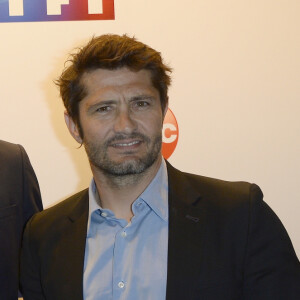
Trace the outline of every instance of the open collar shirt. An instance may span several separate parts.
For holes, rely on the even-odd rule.
[[[163,300],[166,296],[168,237],[168,183],[166,163],[163,159],[161,165],[154,178],[145,190],[132,204],[133,217],[129,223],[123,219],[117,219],[111,210],[101,208],[99,198],[94,180],[92,180],[89,189],[89,207],[88,230],[86,241],[84,268],[84,280],[83,284],[85,300]]]

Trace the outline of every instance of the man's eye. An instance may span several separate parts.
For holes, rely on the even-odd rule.
[[[149,103],[146,101],[138,101],[137,103],[136,101],[136,106],[140,108],[143,108],[149,106]]]
[[[107,112],[112,109],[111,108],[110,106],[102,106],[104,107],[100,107],[96,109],[96,111],[101,113],[102,112]]]

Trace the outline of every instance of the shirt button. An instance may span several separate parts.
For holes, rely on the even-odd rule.
[[[122,281],[118,283],[118,287],[122,289],[125,287],[124,281],[123,283]]]
[[[106,212],[102,212],[101,215],[103,217],[107,217],[107,213]]]
[[[127,235],[127,234],[124,230],[121,234],[122,237],[126,237]]]

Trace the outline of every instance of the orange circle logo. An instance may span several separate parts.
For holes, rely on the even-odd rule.
[[[175,117],[173,113],[169,108],[164,119],[163,125],[162,136],[163,143],[162,146],[162,154],[165,159],[167,159],[171,156],[175,149],[177,145],[179,135],[179,131],[177,122]]]

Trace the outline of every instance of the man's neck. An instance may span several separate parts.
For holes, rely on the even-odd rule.
[[[161,164],[162,160],[160,156],[148,169],[143,172],[139,174],[130,175],[124,176],[109,176],[98,170],[92,167],[92,170],[100,201],[99,205],[103,208],[112,210],[117,218],[124,219],[129,222],[133,216],[132,207],[132,203],[140,196],[150,183],[155,176]]]

